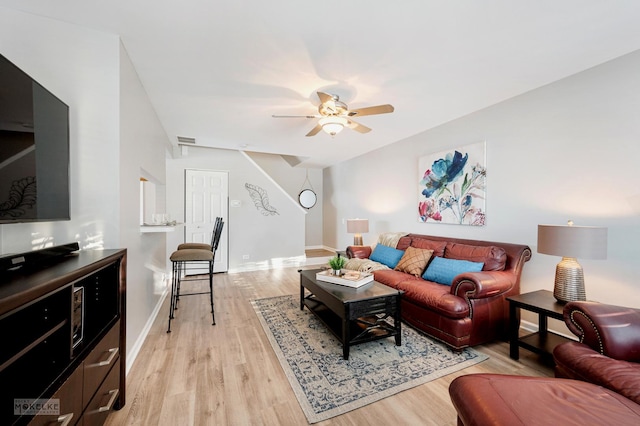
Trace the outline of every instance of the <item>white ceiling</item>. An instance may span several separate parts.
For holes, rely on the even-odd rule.
[[[177,144],[177,136],[196,138],[197,145],[282,154],[301,158],[303,167],[327,166],[392,143],[464,115],[640,48],[640,3],[636,0],[399,0],[306,1],[302,0],[107,0],[0,0],[0,5],[119,35],[170,139]],[[272,114],[316,114],[318,89],[340,96],[350,109],[388,103],[394,105],[395,113],[363,117],[357,121],[374,129],[366,135],[347,129],[333,138],[322,132],[312,138],[304,135],[316,124],[314,119],[275,119]]]

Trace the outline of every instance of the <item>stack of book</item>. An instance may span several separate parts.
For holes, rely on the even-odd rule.
[[[360,287],[368,283],[373,281],[373,274],[363,272],[348,270],[339,276],[334,275],[331,270],[326,270],[321,272],[316,273],[316,278],[317,280],[346,286],[354,288]]]

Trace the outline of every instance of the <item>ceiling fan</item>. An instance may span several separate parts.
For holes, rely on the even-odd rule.
[[[352,120],[351,117],[358,117],[362,116],[389,113],[394,112],[394,107],[388,104],[366,107],[353,110],[349,110],[346,104],[340,101],[338,95],[334,95],[318,91],[317,94],[321,102],[318,108],[319,115],[271,115],[275,118],[319,118],[318,122],[314,128],[306,134],[307,137],[316,135],[321,129],[332,136],[342,131],[344,127],[347,127],[361,133],[368,133],[371,129]]]

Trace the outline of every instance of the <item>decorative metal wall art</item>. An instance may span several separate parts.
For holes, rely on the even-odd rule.
[[[257,210],[264,216],[277,215],[279,214],[276,209],[269,204],[269,200],[267,192],[262,188],[256,185],[245,183],[245,187],[247,190]]]

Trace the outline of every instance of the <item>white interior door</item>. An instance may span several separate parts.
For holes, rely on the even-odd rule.
[[[224,225],[218,249],[215,256],[214,272],[227,272],[228,266],[228,172],[197,170],[186,169],[185,174],[185,242],[211,243],[211,237],[216,217],[223,217]]]

